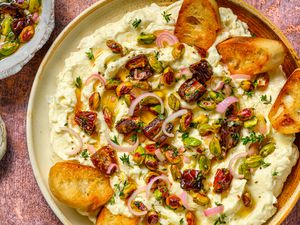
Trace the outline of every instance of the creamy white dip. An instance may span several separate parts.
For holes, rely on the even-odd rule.
[[[119,68],[125,64],[129,57],[135,54],[159,51],[159,60],[165,65],[171,65],[176,71],[200,60],[200,57],[194,48],[186,45],[186,50],[181,60],[174,60],[171,53],[172,47],[159,48],[143,48],[137,44],[137,37],[142,31],[149,33],[159,30],[168,30],[173,31],[176,20],[182,1],[178,1],[168,7],[161,7],[155,4],[129,13],[116,23],[106,25],[97,30],[91,35],[82,39],[76,52],[72,53],[65,61],[65,66],[63,70],[57,77],[57,90],[55,96],[51,99],[49,115],[51,131],[51,142],[55,156],[63,160],[76,160],[85,165],[93,165],[89,159],[84,159],[80,154],[71,156],[67,154],[79,143],[69,133],[59,131],[66,123],[81,136],[85,149],[87,144],[93,145],[98,141],[90,138],[78,127],[68,123],[68,116],[73,113],[76,100],[74,81],[79,75],[83,82],[94,72],[100,72],[108,79],[115,76]],[[268,168],[256,169],[250,181],[243,179],[233,179],[228,195],[224,196],[209,190],[208,195],[213,207],[215,201],[224,205],[227,224],[250,225],[262,224],[276,212],[276,198],[281,192],[284,182],[298,159],[298,149],[292,146],[295,136],[282,135],[274,131],[267,120],[268,132],[273,135],[276,147],[275,151],[264,159],[271,164]],[[220,56],[214,46],[232,36],[251,36],[246,24],[239,20],[230,9],[220,8],[222,27],[213,46],[208,51],[208,62],[213,66],[214,76],[219,76],[229,74],[226,68],[220,64]],[[267,119],[271,105],[265,105],[260,100],[261,95],[265,94],[271,96],[274,102],[286,79],[281,67],[269,73],[271,79],[267,90],[263,92],[256,91],[252,98],[241,95],[241,108],[248,107],[254,107],[256,113],[260,113]],[[152,197],[147,201],[144,194],[140,194],[137,199],[141,199],[147,206],[161,212],[160,224],[165,225],[186,224],[185,211],[177,212],[162,206]],[[136,180],[138,186],[144,186],[145,182],[141,174],[146,174],[149,170],[136,166],[131,159],[131,167],[120,163],[120,172],[111,178],[111,186],[124,182],[128,176]],[[208,180],[212,183],[217,169],[227,167],[232,156],[241,152],[245,152],[247,147],[240,142],[236,147],[228,152],[225,160],[213,164]],[[191,196],[187,196],[190,206],[194,208],[197,218],[202,225],[214,224],[218,216],[210,217],[205,217],[203,213],[206,208],[193,203]],[[105,206],[114,214],[123,214],[129,217],[132,216],[124,202],[116,195],[114,204],[109,203]],[[128,48],[129,54],[121,58],[110,51],[105,44],[107,39],[112,39],[122,44],[123,48]],[[250,191],[256,205],[250,210],[244,210],[240,197],[246,189]],[[100,110],[98,114],[100,134],[98,138],[101,146],[108,145],[103,132],[108,129]],[[93,91],[93,82],[82,89],[83,110],[88,110],[88,99]],[[128,113],[128,107],[125,102],[119,101],[117,109],[117,121]],[[91,48],[102,52],[96,58],[94,66],[84,54]],[[182,191],[178,182],[173,183],[170,192],[179,195]],[[189,134],[203,141],[205,148],[209,147],[195,128]],[[182,147],[181,135],[176,135],[172,143],[177,147]],[[191,163],[184,165],[184,169],[197,168],[196,162],[191,158]],[[123,137],[113,127],[111,136],[116,135],[121,145]],[[171,20],[167,23],[162,14],[163,10],[171,14]],[[132,23],[136,18],[141,19],[141,23],[137,29],[133,28]],[[185,80],[181,80],[175,85],[174,90],[178,89]],[[151,79],[152,86],[158,85],[158,79]],[[103,94],[104,87],[98,86],[96,90]],[[243,128],[242,133],[244,137],[248,132]],[[210,117],[217,118],[221,115],[215,114]],[[235,86],[239,85],[238,81],[234,81]],[[187,151],[186,156],[192,156]],[[118,153],[119,158],[124,153]],[[272,176],[275,171],[278,176]],[[208,152],[207,157],[212,157]],[[173,181],[170,174],[169,179]]]

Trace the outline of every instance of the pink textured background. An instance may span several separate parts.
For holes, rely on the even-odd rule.
[[[0,163],[0,225],[57,225],[61,224],[46,203],[35,181],[28,156],[26,142],[25,121],[27,105],[31,87],[38,67],[43,57],[54,40],[66,25],[82,11],[97,0],[55,0],[56,27],[49,41],[23,69],[21,72],[9,78],[0,81],[0,113],[7,125],[8,139],[8,152]],[[291,42],[297,51],[299,56],[300,50],[300,0],[245,0],[254,6],[273,21],[285,34]],[[288,225],[295,225],[300,223],[300,201],[296,206],[283,224]]]

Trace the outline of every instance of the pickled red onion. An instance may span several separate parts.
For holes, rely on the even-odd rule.
[[[131,202],[135,199],[137,195],[145,191],[146,191],[146,186],[142,186],[144,187],[141,187],[134,192],[133,193],[128,200],[127,205],[128,208],[131,213],[136,216],[143,216],[147,214],[147,211],[143,211],[139,212],[133,210],[131,206]]]
[[[97,73],[93,74],[87,78],[86,82],[85,80],[85,85],[88,85],[91,81],[95,79],[100,81],[104,87],[106,85],[106,81],[104,77],[100,74],[95,74]]]
[[[184,207],[188,210],[192,210],[193,209],[189,206],[187,197],[187,193],[188,192],[184,191],[179,195],[181,196],[179,196]]]
[[[208,217],[218,214],[222,213],[224,210],[224,206],[222,205],[220,206],[219,206],[211,208],[204,210],[204,214],[207,218]]]
[[[147,185],[146,188],[146,194],[147,198],[149,198],[151,193],[151,189],[153,185],[156,181],[162,179],[160,180],[164,180],[167,184],[169,190],[170,188],[170,186],[171,184],[167,176],[165,175],[159,175],[161,176],[157,176],[152,179],[151,180]]]
[[[234,178],[241,179],[245,178],[244,177],[244,175],[238,174],[235,172],[234,167],[235,162],[239,159],[247,156],[248,154],[247,152],[243,152],[243,153],[236,154],[233,158],[232,157],[229,163],[229,167],[228,165],[230,172]]]
[[[87,144],[87,149],[91,156],[92,155],[96,152],[96,150],[93,145],[91,145]]]
[[[157,37],[155,42],[158,48],[163,48],[166,42],[169,45],[173,45],[179,42],[176,36],[169,32],[170,31],[164,30],[166,31],[161,32]]]
[[[234,79],[238,79],[251,80],[251,76],[247,74],[233,74],[230,76]]]
[[[228,107],[234,103],[238,102],[239,101],[238,98],[237,98],[233,96],[230,96],[226,98],[221,102],[217,105],[216,110],[217,112],[221,113],[225,113]]]
[[[122,146],[119,145],[113,142],[110,137],[107,131],[106,130],[105,135],[106,139],[109,145],[114,149],[121,152],[129,152],[133,151],[139,146],[139,142],[138,137],[135,144],[131,146],[126,147]]]
[[[67,132],[74,136],[78,141],[78,146],[73,150],[67,153],[69,155],[73,155],[77,154],[81,151],[83,144],[82,140],[79,134],[74,131],[73,129],[66,127],[60,127],[60,130],[66,132]]]
[[[119,168],[117,164],[113,163],[111,163],[108,168],[106,172],[107,175],[110,175],[114,167],[115,168],[116,168],[117,171],[118,169]]]
[[[156,149],[155,152],[155,154],[159,161],[163,162],[163,160],[164,162],[166,158],[165,157],[161,151],[160,149]]]
[[[162,125],[162,130],[164,134],[170,137],[174,137],[174,134],[170,133],[167,132],[166,129],[167,124],[172,121],[178,117],[179,117],[189,112],[185,109],[181,109],[183,110],[180,110],[168,116],[165,120]]]
[[[215,91],[219,91],[224,87],[225,83],[223,81],[219,81],[216,86],[213,90]]]

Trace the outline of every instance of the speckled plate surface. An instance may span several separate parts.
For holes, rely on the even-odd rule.
[[[5,125],[0,115],[0,160],[2,159],[6,151],[7,147],[7,137]]]
[[[64,225],[90,225],[91,223],[88,218],[80,215],[74,210],[60,203],[53,198],[48,187],[48,177],[49,169],[53,164],[51,160],[51,148],[49,136],[48,111],[48,104],[47,97],[55,95],[56,85],[56,76],[64,66],[64,61],[70,54],[70,52],[76,51],[79,42],[83,37],[93,33],[98,28],[110,22],[118,21],[125,13],[145,6],[154,2],[161,4],[170,4],[170,0],[162,1],[164,0],[102,0],[93,5],[78,16],[73,22],[69,24],[55,41],[42,62],[35,78],[29,102],[27,116],[27,140],[30,159],[37,182],[46,200],[51,208]],[[218,0],[219,5],[231,8],[238,16],[242,21],[247,22],[252,33],[258,36],[281,40],[289,50],[283,66],[284,70],[288,76],[295,68],[299,67],[299,61],[295,53],[290,44],[281,32],[258,11],[241,0]],[[288,214],[299,198],[300,192],[300,163],[298,161],[287,181],[284,190],[278,200],[278,213],[267,223],[272,224],[280,224]],[[299,135],[296,141],[297,146],[299,147]]]
[[[16,73],[20,71],[25,64],[31,60],[34,55],[46,42],[49,38],[54,28],[54,0],[42,0],[42,13],[40,16],[40,20],[36,28],[34,37],[30,41],[19,48],[15,53],[10,56],[0,60],[0,79],[7,77]]]

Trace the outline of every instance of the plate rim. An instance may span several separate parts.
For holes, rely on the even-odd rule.
[[[39,82],[43,77],[43,72],[47,63],[53,55],[56,50],[68,35],[85,17],[90,15],[95,11],[109,3],[114,0],[100,0],[94,3],[83,11],[70,22],[61,32],[51,45],[43,59],[36,74],[30,93],[27,109],[26,118],[26,135],[27,147],[30,161],[34,176],[37,183],[42,194],[48,205],[60,221],[65,225],[73,225],[66,217],[58,207],[53,198],[48,191],[42,180],[41,175],[34,152],[32,130],[32,114],[34,102],[36,96],[36,92]],[[253,14],[258,17],[271,28],[278,36],[288,49],[288,50],[292,55],[295,60],[298,67],[300,67],[300,60],[295,49],[287,38],[279,28],[272,22],[261,12],[257,9],[246,2],[242,0],[229,0],[229,1],[239,5],[239,6],[247,9]],[[282,208],[283,211],[281,217],[279,214],[279,219],[274,223],[277,225],[281,224],[289,214],[294,207],[300,197],[300,181],[292,196],[296,196],[289,199]],[[270,219],[274,218],[279,213],[277,211]]]

